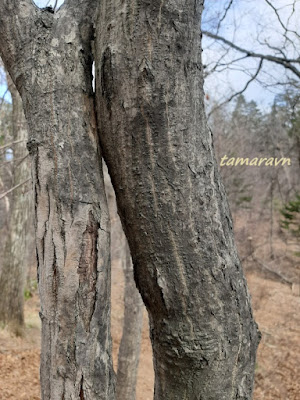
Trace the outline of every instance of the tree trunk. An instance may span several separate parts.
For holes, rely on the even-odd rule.
[[[203,6],[202,1],[145,1],[116,0],[112,2],[101,1],[99,17],[96,26],[96,88],[97,112],[101,135],[100,140],[117,198],[118,208],[129,243],[134,265],[136,281],[149,313],[151,337],[153,347],[155,374],[155,400],[210,400],[251,399],[252,395],[256,351],[259,339],[257,326],[253,319],[248,291],[234,241],[231,217],[214,154],[212,136],[207,126],[203,98],[203,73],[201,57],[200,18]]]
[[[22,97],[25,113],[29,127],[29,140],[27,146],[32,159],[32,173],[35,203],[35,221],[39,287],[41,303],[42,338],[41,351],[41,396],[43,400],[75,399],[94,400],[109,400],[114,398],[114,378],[111,357],[110,314],[110,252],[109,219],[104,190],[100,149],[98,144],[92,85],[92,71],[91,42],[93,38],[92,17],[96,1],[67,1],[57,14],[48,9],[38,10],[30,0],[17,1],[1,0],[0,30],[1,38],[0,53]]]
[[[11,199],[11,210],[8,224],[7,239],[3,260],[0,270],[0,291],[1,295],[0,304],[0,321],[7,323],[10,329],[17,335],[21,335],[24,322],[24,290],[26,267],[24,263],[24,255],[26,252],[26,229],[29,212],[29,197],[26,193],[26,186],[21,186],[12,192]],[[20,141],[14,148],[13,155],[13,176],[12,183],[13,187],[27,180],[30,175],[30,169],[27,160],[24,160],[28,154],[26,147],[26,143],[28,132],[21,99],[13,83],[8,80],[8,84],[12,99],[13,106],[12,117],[12,123],[13,141]]]
[[[136,286],[133,275],[133,267],[131,259],[130,252],[125,236],[124,241],[125,245],[124,252],[123,267],[125,280],[124,303],[124,313],[123,332],[118,355],[118,363],[116,387],[116,400],[136,400],[136,390],[137,376],[140,353],[141,338],[142,332],[144,304]]]
[[[124,316],[122,337],[118,355],[118,365],[116,387],[116,396],[117,400],[135,400],[138,368],[140,353],[140,349],[142,330],[144,305],[141,297],[136,287],[133,274],[133,267],[131,259],[130,252],[117,211],[116,200],[114,192],[106,166],[104,166],[104,176],[106,195],[107,195],[111,224],[111,255],[113,265],[121,259],[123,267],[125,281],[124,296]]]

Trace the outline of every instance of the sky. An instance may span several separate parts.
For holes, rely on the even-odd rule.
[[[268,48],[267,44],[273,47],[283,48],[284,42],[283,30],[274,11],[270,7],[265,0],[234,0],[219,30],[219,34],[243,48],[266,54],[274,54],[274,50]],[[212,98],[220,100],[230,97],[233,92],[242,90],[250,76],[240,71],[240,69],[246,69],[250,74],[254,74],[258,66],[259,60],[248,59],[241,61],[231,70],[226,69],[207,78],[205,84],[206,91]],[[263,85],[256,82],[251,83],[245,94],[246,100],[255,100],[261,108],[266,108],[273,103],[274,96],[282,91],[282,85],[266,88],[265,86],[283,79],[286,72],[284,68],[269,62],[264,62],[263,72],[259,76]],[[217,24],[230,0],[205,0],[205,7],[202,20],[202,28],[216,34]],[[278,10],[283,23],[289,25],[290,29],[300,32],[300,1],[296,0],[293,16],[291,16],[293,8],[293,0],[271,0],[271,2]],[[213,61],[219,59],[221,54],[225,54],[223,45],[203,36],[203,61],[206,66]],[[292,42],[287,44],[287,56],[298,58],[300,52],[300,39],[291,32],[290,37],[299,51],[294,51]],[[232,50],[222,58],[222,62],[231,60],[240,57],[241,53]]]
[[[233,0],[231,7],[219,30],[219,34],[245,48],[256,51],[270,53],[269,49],[265,45],[257,43],[257,36],[262,43],[266,41],[273,46],[282,46],[283,42],[282,30],[275,14],[267,4],[265,0]],[[249,59],[241,62],[233,69],[223,71],[208,77],[205,82],[205,89],[210,98],[218,101],[222,101],[229,97],[234,92],[243,88],[250,74],[254,72],[258,64],[258,60]],[[205,7],[202,19],[202,25],[204,29],[215,32],[217,23],[219,19],[230,0],[205,0]],[[255,100],[262,109],[268,108],[272,103],[275,95],[283,89],[280,87],[267,89],[257,82],[252,82],[245,93],[246,100]],[[204,36],[203,41],[203,61],[207,66],[211,62],[220,58],[224,51],[220,43],[216,43]],[[285,71],[280,67],[270,63],[265,63],[264,72],[261,77],[263,83],[268,84],[282,77]],[[278,8],[282,20],[286,23],[291,13],[291,4],[294,0],[270,0]],[[300,32],[300,0],[296,0],[295,13],[289,21],[289,27]],[[40,7],[55,5],[55,0],[35,0],[36,5]],[[222,59],[227,61],[241,54],[231,51]],[[7,88],[0,84],[0,98]],[[239,70],[244,69],[248,70],[248,76]],[[58,0],[57,8],[62,4],[64,0]],[[289,55],[293,55],[293,49],[289,48]],[[10,97],[8,92],[5,98],[9,101]]]
[[[33,0],[33,1],[37,6],[42,8],[48,6],[54,6],[55,2],[55,0]],[[57,4],[57,8],[58,8],[63,4],[64,0],[58,0]]]

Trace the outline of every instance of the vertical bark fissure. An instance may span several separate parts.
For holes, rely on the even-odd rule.
[[[52,240],[53,250],[53,275],[52,290],[54,297],[54,303],[55,313],[56,315],[58,304],[58,299],[59,275],[57,263],[56,253],[55,246],[54,242]]]
[[[97,269],[98,254],[97,253],[98,231],[100,228],[100,224],[96,222],[91,211],[89,214],[89,222],[83,235],[81,254],[78,268],[79,280],[79,293],[78,297],[79,301],[79,312],[84,322],[85,328],[87,332],[90,332],[90,326],[96,305],[96,291]]]
[[[84,379],[82,375],[82,377],[80,386],[80,390],[79,397],[80,395],[80,400],[85,400],[83,388],[83,383]]]

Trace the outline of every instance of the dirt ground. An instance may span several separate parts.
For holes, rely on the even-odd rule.
[[[252,297],[255,315],[263,336],[259,347],[256,371],[254,400],[300,400],[300,296],[292,292],[290,287],[279,282],[267,280],[252,273],[247,277]],[[17,338],[10,335],[6,329],[0,329],[0,400],[39,400],[39,363],[40,323],[38,314],[39,306],[38,298],[36,294],[32,298],[26,301],[26,326],[24,338]],[[153,400],[153,373],[151,345],[149,341],[147,317],[145,313],[142,345],[137,390],[137,400]],[[120,267],[116,265],[113,269],[112,284],[112,325],[114,360],[116,366],[118,346],[121,338],[122,328],[123,294],[123,275]]]

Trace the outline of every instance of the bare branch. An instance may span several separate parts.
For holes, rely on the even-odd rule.
[[[1,96],[0,105],[0,109],[1,109],[3,102],[4,104],[6,94],[7,94],[9,90],[7,89],[9,88],[7,88],[4,93],[2,97]]]
[[[300,36],[296,31],[288,29],[283,22],[280,16],[278,11],[274,5],[268,0],[265,0],[265,1],[274,11],[280,24],[285,31],[285,32],[289,32],[294,34],[298,37],[300,38]]]
[[[54,6],[49,6],[55,11],[57,6],[58,0],[56,0]],[[49,0],[46,5],[46,7],[48,7],[51,1],[52,0]]]
[[[229,10],[230,9],[232,5],[234,0],[230,0],[226,8],[225,9],[223,16],[221,17],[218,23],[217,29],[217,33],[218,33],[221,26],[222,21],[223,22],[227,15]]]
[[[232,42],[220,36],[207,31],[202,31],[202,33],[209,37],[222,42],[234,49],[245,54],[249,57],[258,58],[262,60],[266,60],[280,65],[294,73],[300,79],[300,70],[295,67],[292,63],[300,64],[300,58],[296,59],[281,58],[276,56],[259,53],[254,52],[250,50],[245,49],[238,46]]]
[[[264,60],[262,58],[259,63],[258,67],[255,73],[247,82],[243,89],[237,92],[236,92],[232,95],[226,100],[221,103],[212,110],[209,112],[208,117],[215,111],[221,107],[225,104],[231,101],[236,97],[240,95],[245,92],[248,87],[249,87],[250,83],[254,81],[257,77],[262,67],[263,63]]]
[[[286,60],[288,59],[286,54],[284,53],[283,49],[280,48],[270,44],[271,43],[268,43],[266,39],[262,42],[259,38],[257,38],[257,42],[263,46],[267,46],[269,49],[273,50],[278,53],[282,55],[282,57]]]
[[[289,285],[292,285],[292,281],[291,281],[278,272],[274,270],[267,265],[261,261],[256,257],[253,254],[252,257],[253,261],[260,265],[263,269],[275,276],[281,280],[285,283]]]
[[[22,140],[16,140],[18,141],[11,142],[5,145],[0,147],[0,151],[13,146],[14,145],[25,141],[25,139],[20,139]]]
[[[220,73],[218,72],[222,72],[228,68],[229,69],[234,69],[229,67],[234,64],[247,58],[249,56],[245,55],[237,58],[226,63],[224,62],[222,63],[220,62],[223,57],[222,55],[219,59],[219,60],[210,64],[214,64],[212,68],[206,72],[205,70],[205,77],[215,72]],[[206,70],[209,65],[205,66]],[[243,72],[244,72],[244,70],[240,70]],[[234,70],[238,70],[240,69],[236,69]]]
[[[11,160],[6,161],[2,162],[2,165],[14,163],[16,163],[16,167],[18,167],[20,165],[28,158],[29,154],[29,152],[26,156],[19,158],[14,159],[16,158],[14,158]],[[1,166],[1,162],[0,164]]]
[[[229,50],[229,49],[228,47],[225,51],[225,53],[221,54],[219,58],[214,64],[215,64],[213,68],[207,72],[206,70],[205,72],[205,76],[207,76],[215,71],[220,64],[220,61],[228,54]],[[207,69],[208,66],[203,67]]]
[[[13,187],[7,191],[0,195],[0,200],[1,200],[5,197],[10,193],[16,189],[20,187],[25,184],[31,180],[31,178],[28,178],[28,179],[24,181]]]

